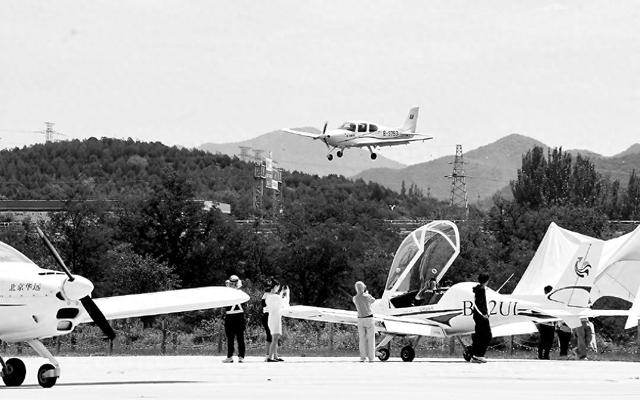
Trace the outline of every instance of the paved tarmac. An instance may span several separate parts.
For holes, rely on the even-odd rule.
[[[497,399],[640,399],[640,363],[591,361],[492,360],[486,364],[470,364],[458,359],[417,359],[408,364],[393,358],[386,362],[360,363],[356,358],[326,357],[290,357],[280,363],[265,363],[262,358],[250,357],[243,363],[223,364],[220,357],[167,356],[163,357],[59,357],[63,374],[52,389],[43,389],[38,384],[35,376],[37,368],[45,361],[39,358],[25,358],[27,377],[23,386],[16,388],[0,387],[0,397],[7,399],[93,399],[322,399],[326,400],[374,398],[397,399],[414,398],[437,399],[460,399],[464,398]]]

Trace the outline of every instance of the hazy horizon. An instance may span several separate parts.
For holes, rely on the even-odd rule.
[[[379,150],[382,155],[409,165],[454,153],[456,143],[468,151],[513,133],[523,134],[554,147],[585,149],[607,156],[619,153],[638,141],[640,121],[640,38],[637,32],[640,3],[633,1],[454,1],[307,1],[150,1],[11,0],[0,2],[0,91],[7,97],[0,106],[0,145],[7,148],[42,141],[44,136],[32,132],[44,129],[44,121],[56,122],[55,129],[70,138],[99,137],[127,137],[195,148],[206,142],[223,143],[242,141],[285,127],[336,125],[347,119],[365,119],[389,125],[400,124],[411,106],[421,106],[418,130],[436,137],[432,142]]]

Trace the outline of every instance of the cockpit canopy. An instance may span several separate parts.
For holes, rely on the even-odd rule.
[[[338,129],[347,130],[353,132],[374,132],[378,131],[378,126],[364,122],[344,122]]]
[[[450,221],[434,221],[415,230],[406,237],[397,250],[387,280],[385,290],[386,297],[392,297],[403,294],[411,293],[411,298],[422,299],[427,291],[433,291],[442,277],[460,252],[459,232],[455,224]]]

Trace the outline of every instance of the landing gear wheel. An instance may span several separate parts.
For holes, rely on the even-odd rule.
[[[333,160],[333,156],[332,154],[328,154],[327,157],[327,158],[329,161]]]
[[[406,346],[401,349],[400,355],[401,359],[405,362],[410,362],[414,360],[415,356],[415,350],[410,346]]]
[[[375,153],[371,153],[370,157],[371,157],[372,160],[375,160],[377,158],[377,154]]]
[[[388,348],[384,347],[377,350],[377,356],[380,361],[386,361],[389,359],[390,355],[390,351]]]
[[[50,364],[44,364],[39,368],[37,376],[38,382],[43,388],[49,388],[55,385],[58,377],[46,377],[45,375],[47,371],[53,370],[56,368]]]
[[[341,158],[343,156],[343,152],[341,151],[337,151],[336,156],[337,154],[337,157]]]
[[[471,350],[471,346],[465,346],[463,352],[463,357],[465,361],[470,362],[472,357]]]
[[[26,368],[24,363],[19,359],[15,358],[11,358],[6,361],[6,368],[2,377],[5,384],[10,387],[15,386],[20,386],[24,381],[26,373]]]

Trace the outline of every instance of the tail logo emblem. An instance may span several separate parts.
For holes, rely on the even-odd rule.
[[[581,278],[583,278],[589,275],[590,270],[592,266],[590,264],[587,260],[581,263],[583,257],[578,257],[578,258],[574,266],[574,270],[577,276]]]

